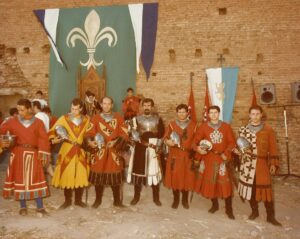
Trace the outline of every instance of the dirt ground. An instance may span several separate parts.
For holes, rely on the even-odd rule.
[[[73,206],[64,210],[58,210],[59,205],[63,203],[63,191],[51,187],[51,196],[44,200],[44,205],[51,216],[40,218],[35,211],[35,201],[28,202],[29,213],[26,217],[18,215],[19,203],[15,201],[0,199],[0,238],[62,238],[91,238],[137,238],[141,239],[146,238],[204,238],[209,239],[224,238],[262,238],[269,239],[290,238],[295,239],[300,237],[300,180],[292,177],[285,179],[277,177],[273,179],[274,184],[276,216],[284,227],[276,227],[269,224],[265,221],[266,217],[264,206],[260,203],[260,217],[253,221],[246,220],[251,211],[248,203],[242,203],[239,197],[235,196],[233,202],[235,220],[230,220],[225,216],[224,201],[220,202],[220,210],[213,215],[207,212],[211,202],[195,194],[188,210],[181,206],[176,210],[171,208],[172,198],[172,192],[161,186],[161,197],[162,207],[157,207],[152,201],[152,195],[151,188],[143,188],[140,202],[135,207],[129,204],[133,194],[133,187],[124,183],[124,203],[127,207],[123,209],[115,208],[112,204],[112,193],[110,188],[106,188],[101,206],[97,209],[87,208],[85,209]],[[0,184],[3,185],[5,174],[6,166],[3,162],[0,166]],[[95,197],[94,188],[90,187],[88,194],[88,204],[92,205]]]

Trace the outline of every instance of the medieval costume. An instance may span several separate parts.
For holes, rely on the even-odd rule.
[[[136,96],[127,96],[123,101],[122,106],[122,110],[124,114],[124,118],[125,120],[129,120],[136,116],[139,112],[140,100],[140,98]]]
[[[167,188],[173,189],[174,201],[172,205],[173,208],[177,208],[179,203],[180,197],[180,192],[182,192],[182,204],[185,208],[189,208],[188,201],[188,191],[193,190],[194,186],[195,174],[191,169],[192,163],[191,154],[193,138],[196,126],[196,124],[188,119],[184,121],[175,120],[171,122],[168,127],[165,138],[170,138],[171,135],[175,133],[179,136],[180,142],[176,146],[172,147],[168,147],[169,149],[166,168],[166,173],[164,183]]]
[[[82,110],[83,115],[87,115],[92,118],[93,116],[99,112],[101,112],[101,107],[98,101],[94,99],[92,101],[87,95],[84,101],[83,110],[83,112]]]
[[[134,197],[132,201],[131,200],[131,205],[135,205],[139,201],[142,188],[142,185],[147,185],[152,186],[153,194],[153,200],[156,205],[160,206],[161,204],[159,197],[159,184],[162,179],[162,174],[159,159],[159,152],[164,134],[164,126],[161,118],[156,114],[150,114],[148,115],[144,114],[133,118],[133,130],[135,130],[139,133],[140,141],[135,143],[135,145],[132,149],[132,155],[130,159],[128,170],[127,182],[134,184]]]
[[[96,197],[93,207],[96,208],[101,204],[104,188],[106,186],[111,186],[113,193],[114,201],[114,205],[119,207],[123,206],[122,203],[121,187],[123,180],[123,174],[124,162],[120,152],[125,149],[124,147],[128,138],[127,126],[126,126],[122,117],[117,113],[106,114],[102,113],[94,116],[92,120],[93,127],[86,134],[87,137],[95,137],[96,134],[100,134],[104,139],[104,146],[98,149],[98,151],[92,156],[90,164],[91,164],[91,170],[89,178],[89,182],[94,185],[95,185]],[[108,147],[108,143],[113,144],[112,147]]]
[[[212,207],[209,212],[213,213],[219,209],[218,198],[222,198],[225,199],[226,213],[230,219],[234,219],[232,208],[232,194],[233,190],[232,179],[232,174],[230,170],[227,169],[231,159],[231,152],[235,145],[235,140],[233,132],[229,124],[219,121],[216,125],[210,122],[204,123],[197,129],[194,139],[195,145],[199,145],[200,140],[209,140],[212,144],[212,149],[205,154],[200,156],[200,162],[199,173],[195,185],[195,191],[212,200]],[[226,159],[225,161],[221,155],[225,155]]]
[[[21,208],[24,212],[23,215],[27,214],[26,204],[26,200],[30,200],[35,199],[37,203],[37,208],[43,210],[42,198],[49,195],[49,190],[45,178],[43,170],[43,163],[47,162],[50,158],[50,148],[47,134],[42,121],[34,117],[34,116],[29,119],[25,119],[20,116],[11,118],[0,126],[0,134],[5,134],[9,133],[16,136],[16,140],[15,144],[11,150],[10,158],[3,191],[4,198],[8,198],[12,192],[14,194],[15,200],[20,200]]]
[[[277,225],[281,224],[275,220],[274,205],[272,192],[271,179],[269,168],[273,164],[278,170],[279,166],[279,160],[276,142],[275,134],[272,128],[267,124],[262,123],[256,126],[249,124],[240,128],[239,129],[239,136],[246,138],[251,145],[251,152],[243,154],[242,155],[239,178],[238,192],[241,197],[249,201],[252,209],[252,213],[249,218],[252,220],[259,216],[258,207],[258,202],[262,201],[264,202],[267,214],[267,220],[273,224]]]
[[[89,167],[87,161],[86,153],[82,147],[85,132],[91,127],[90,121],[88,117],[81,115],[80,118],[75,117],[71,114],[66,114],[68,115],[61,116],[50,130],[49,135],[50,140],[55,137],[56,132],[55,131],[56,127],[60,126],[64,127],[68,135],[68,139],[64,140],[59,151],[56,163],[56,166],[52,180],[52,185],[59,188],[64,189],[65,202],[61,207],[62,209],[67,207],[71,205],[72,201],[72,192],[75,188],[75,205],[83,207],[87,207],[82,201],[83,188],[89,186],[88,179],[89,171]]]

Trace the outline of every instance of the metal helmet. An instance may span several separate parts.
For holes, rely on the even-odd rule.
[[[102,148],[105,144],[105,140],[103,136],[99,133],[97,133],[94,138],[97,144],[97,146],[99,149]]]
[[[140,142],[141,141],[139,132],[137,130],[133,129],[131,131],[131,139],[136,142]]]
[[[238,137],[236,142],[239,149],[243,154],[247,149],[251,149],[252,144],[251,146],[251,144],[246,138],[242,137]]]
[[[68,133],[65,127],[61,125],[57,125],[55,128],[56,135],[62,138],[63,139],[68,139]]]
[[[199,146],[205,150],[210,151],[211,150],[213,146],[211,142],[209,140],[203,139],[205,140],[201,140],[199,143]]]
[[[18,136],[14,135],[11,135],[9,131],[4,135],[2,135],[0,136],[2,140],[8,141],[9,143],[9,147],[10,147],[14,146],[16,142],[16,137]]]
[[[174,131],[172,131],[170,135],[170,139],[176,144],[180,147],[180,138],[178,134]]]

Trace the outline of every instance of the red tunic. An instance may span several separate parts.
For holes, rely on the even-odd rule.
[[[221,122],[221,126],[216,130],[209,125],[209,123],[203,123],[197,130],[195,135],[194,140],[195,145],[198,145],[201,140],[204,139],[209,140],[213,144],[213,148],[205,155],[201,155],[200,160],[201,158],[199,173],[197,176],[195,187],[195,191],[202,194],[204,197],[211,198],[226,198],[232,195],[232,183],[231,176],[226,167],[224,161],[220,155],[222,153],[226,154],[227,160],[231,160],[231,151],[235,146],[235,140],[233,132],[229,124]]]
[[[278,151],[276,141],[275,133],[271,126],[265,123],[262,129],[256,133],[256,138],[257,158],[255,175],[256,189],[255,196],[256,194],[256,201],[272,201],[273,199],[272,192],[271,177],[269,169],[270,165],[273,165],[279,168],[279,162]],[[239,134],[245,137],[240,130],[239,129]]]
[[[123,102],[122,106],[122,110],[124,113],[124,118],[127,119],[132,118],[138,114],[139,112],[140,98],[139,98],[136,96],[129,96],[131,97],[126,97]]]
[[[174,190],[186,191],[193,190],[194,186],[195,178],[195,173],[191,169],[192,160],[190,157],[190,151],[192,148],[192,143],[196,125],[194,122],[190,121],[185,129],[180,128],[177,124],[176,121],[172,121],[169,125],[166,133],[165,138],[169,138],[172,131],[176,132],[179,135],[181,143],[180,148],[176,147],[169,147],[169,154],[167,159],[165,180],[164,181],[165,186]]]
[[[118,185],[122,183],[122,171],[124,166],[124,162],[120,156],[116,151],[115,147],[109,148],[105,147],[95,154],[95,158],[91,163],[91,170],[89,180],[92,184],[111,185]],[[117,113],[113,113],[112,121],[107,122],[98,114],[93,116],[92,120],[93,127],[87,132],[86,136],[90,136],[95,137],[96,133],[100,133],[105,139],[105,144],[120,137],[127,140],[128,138],[127,127],[121,115]]]
[[[14,193],[15,199],[18,200],[24,199],[29,200],[40,197],[45,197],[49,195],[49,192],[44,175],[42,163],[41,159],[45,159],[48,160],[50,155],[50,148],[46,131],[43,122],[35,117],[34,122],[27,128],[21,124],[18,117],[13,117],[2,125],[0,127],[0,134],[4,134],[8,131],[13,135],[17,136],[15,145],[11,150],[11,154],[6,176],[3,193],[3,198],[8,198],[13,191]]]

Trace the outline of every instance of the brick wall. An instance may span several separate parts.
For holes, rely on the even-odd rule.
[[[238,66],[240,70],[237,95],[233,118],[233,125],[234,129],[247,122],[247,112],[251,99],[251,78],[253,78],[258,96],[260,85],[267,83],[275,83],[277,92],[277,105],[289,104],[291,100],[291,82],[300,81],[300,14],[300,5],[298,0],[281,1],[277,0],[264,1],[258,0],[247,1],[233,0],[204,1],[188,0],[160,0],[159,5],[159,19],[155,59],[150,80],[146,82],[143,71],[137,78],[137,93],[154,98],[157,108],[167,123],[174,115],[175,107],[178,103],[187,102],[190,84],[189,77],[191,71],[195,73],[193,85],[199,120],[202,110],[205,90],[205,68],[219,66],[217,54],[223,53],[226,60],[223,66]],[[32,97],[37,88],[47,93],[48,86],[49,44],[41,26],[32,12],[32,9],[123,4],[128,2],[123,0],[115,1],[86,1],[82,0],[64,1],[57,0],[53,1],[37,0],[28,1],[18,0],[0,2],[1,29],[0,42],[0,81],[1,87],[7,87],[13,81],[15,85],[29,89],[28,97]],[[300,173],[300,147],[299,143],[300,137],[300,107],[287,107],[288,124],[290,140],[291,170],[296,173]],[[264,107],[270,124],[274,127],[277,133],[282,165],[282,173],[286,172],[286,153],[283,123],[283,109]],[[175,50],[175,59],[170,59],[169,52],[170,48]],[[139,3],[133,0],[129,3]]]

